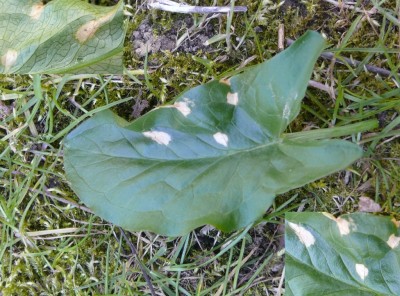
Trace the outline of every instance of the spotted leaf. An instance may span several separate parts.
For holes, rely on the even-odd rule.
[[[130,123],[109,111],[99,113],[70,133],[65,140],[65,170],[72,187],[79,197],[101,217],[130,230],[150,230],[157,233],[174,236],[184,234],[201,225],[210,224],[224,231],[231,231],[250,224],[263,215],[277,195],[344,168],[362,155],[361,149],[355,144],[340,140],[291,140],[283,134],[289,123],[296,117],[316,60],[325,45],[323,38],[317,32],[308,32],[285,51],[268,61],[230,78],[210,82],[187,91],[180,95],[173,104],[157,108]]]
[[[365,296],[382,295],[399,295],[400,287],[400,233],[399,222],[388,217],[378,216],[365,213],[356,213],[344,215],[337,218],[330,214],[324,213],[286,213],[285,246],[286,263],[285,268],[285,295],[291,296],[314,295],[333,295],[340,296],[361,295]]]
[[[0,73],[10,74],[15,73],[19,74],[48,73],[100,73],[111,74],[122,73],[123,68],[122,57],[125,30],[123,22],[123,1],[113,7],[104,7],[96,6],[80,0],[53,0],[45,5],[39,0],[1,0],[0,5]]]

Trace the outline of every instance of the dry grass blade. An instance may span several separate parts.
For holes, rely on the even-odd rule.
[[[360,61],[352,59],[345,57],[341,57],[340,59],[336,58],[334,54],[329,52],[325,52],[321,54],[321,57],[328,60],[334,60],[336,64],[337,63],[345,65],[347,64],[351,66],[356,67],[360,65],[361,63]],[[388,77],[393,75],[391,71],[387,69],[382,68],[372,65],[366,64],[368,65],[364,65],[364,67],[367,71],[385,76],[389,76]],[[286,39],[287,44],[290,46],[294,41],[295,40],[290,39]]]
[[[194,6],[183,4],[178,3],[173,1],[165,0],[150,0],[148,3],[148,9],[157,9],[171,12],[184,13],[189,13],[187,14],[196,13],[201,14],[224,13],[229,13],[232,9],[228,6],[224,7],[208,6],[209,7],[203,6]],[[233,9],[234,12],[246,12],[247,10],[246,6],[235,6]]]
[[[119,228],[124,238],[128,244],[131,250],[133,255],[135,256],[139,266],[146,281],[150,290],[150,292],[152,296],[156,296],[157,295],[155,292],[153,285],[149,276],[147,273],[145,268],[143,264],[140,260],[138,256],[138,253],[135,246],[134,245],[128,237],[125,232],[122,228]]]

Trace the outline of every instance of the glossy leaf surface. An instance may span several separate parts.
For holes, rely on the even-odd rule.
[[[361,295],[365,296],[380,295],[399,295],[400,287],[400,222],[386,217],[363,213],[356,213],[343,215],[338,218],[326,213],[286,213],[285,240],[286,259],[285,272],[285,295],[323,295],[346,296]]]
[[[262,216],[277,195],[344,168],[361,156],[362,150],[356,145],[342,140],[328,140],[320,141],[303,139],[297,141],[285,139],[283,132],[298,113],[315,62],[325,44],[323,39],[318,33],[308,32],[289,48],[272,59],[227,80],[215,81],[194,88],[180,95],[172,105],[157,108],[130,123],[108,111],[97,114],[69,134],[65,141],[65,169],[72,188],[84,202],[103,218],[131,230],[150,230],[157,233],[174,236],[184,234],[201,225],[211,224],[224,231],[231,231],[250,224]]]
[[[113,7],[106,7],[96,6],[80,0],[54,0],[43,6],[42,1],[26,0],[1,0],[0,5],[0,73],[10,74],[57,73],[98,73],[115,74],[123,72],[122,54],[125,31],[123,20],[123,1]]]

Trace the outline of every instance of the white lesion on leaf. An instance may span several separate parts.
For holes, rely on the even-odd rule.
[[[186,117],[191,113],[191,110],[187,102],[180,101],[182,102],[177,102],[173,104],[173,108],[174,107],[181,113]]]
[[[218,132],[213,135],[214,140],[217,142],[217,143],[222,145],[226,147],[228,146],[229,139],[227,135],[223,133],[219,132]]]
[[[364,281],[365,279],[368,275],[369,271],[367,267],[363,264],[355,264],[355,268],[358,275],[361,279],[362,280]]]
[[[8,73],[11,68],[16,62],[18,57],[18,53],[16,50],[12,49],[8,49],[6,53],[1,57],[1,63],[4,67],[4,73]]]
[[[288,103],[287,102],[284,106],[282,117],[286,120],[289,121],[290,116],[291,112],[290,107]]]
[[[347,220],[343,218],[340,217],[336,218],[332,215],[328,213],[324,212],[322,214],[328,218],[334,221],[335,221],[341,236],[347,235],[352,231],[350,230],[355,230],[356,227],[352,220],[352,219]]]
[[[349,221],[343,218],[339,217],[336,220],[337,225],[340,233],[343,237],[343,235],[348,235],[350,233],[351,227],[351,221]]]
[[[398,237],[393,234],[391,234],[388,239],[387,242],[388,245],[393,249],[399,246],[400,244],[400,237]]]
[[[302,244],[305,245],[306,248],[308,248],[313,245],[314,245],[315,241],[315,238],[310,231],[309,231],[305,228],[301,226],[291,222],[288,222],[288,226],[294,231],[296,235],[299,239]]]
[[[400,228],[400,221],[398,221],[394,218],[391,219],[391,220],[397,228]]]
[[[142,133],[145,137],[149,138],[154,141],[161,145],[163,145],[168,146],[170,142],[172,139],[170,135],[168,133],[160,131],[147,131]]]
[[[31,11],[29,15],[32,19],[37,20],[39,19],[44,9],[44,4],[41,2],[33,5]]]
[[[195,106],[194,105],[194,104],[190,99],[186,98],[185,98],[181,101],[175,102],[175,103],[171,105],[163,106],[163,108],[174,108],[178,110],[183,116],[187,117],[191,112],[191,107]]]
[[[239,101],[239,98],[238,93],[234,93],[228,92],[227,97],[227,103],[233,105],[237,105]]]
[[[99,28],[103,25],[111,20],[115,14],[116,10],[114,10],[103,16],[98,19],[92,20],[81,26],[77,31],[75,35],[76,39],[81,43],[83,43],[92,38]]]

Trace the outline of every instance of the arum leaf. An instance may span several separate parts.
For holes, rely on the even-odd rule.
[[[345,167],[361,156],[362,150],[356,145],[342,140],[293,140],[283,137],[284,130],[297,115],[315,62],[324,46],[324,40],[318,33],[308,32],[285,51],[279,54],[272,59],[228,80],[214,81],[194,88],[182,94],[172,105],[160,107],[129,123],[109,111],[101,112],[85,122],[67,136],[65,142],[65,166],[67,177],[78,196],[101,217],[130,230],[147,230],[171,236],[182,235],[203,224],[211,224],[224,231],[231,231],[247,225],[260,218],[272,203],[276,195],[300,186]]]
[[[363,213],[355,213],[341,216],[336,218],[326,213],[286,213],[285,245],[286,262],[285,269],[285,295],[332,295],[339,296],[362,295],[399,295],[400,287],[400,223],[387,217]]]
[[[54,0],[45,5],[41,1],[29,0],[1,0],[0,5],[0,73],[17,73],[21,74],[34,73],[102,73],[111,74],[122,73],[123,66],[122,61],[123,44],[125,33],[123,22],[123,1],[113,7],[102,7],[92,5],[80,0]]]

